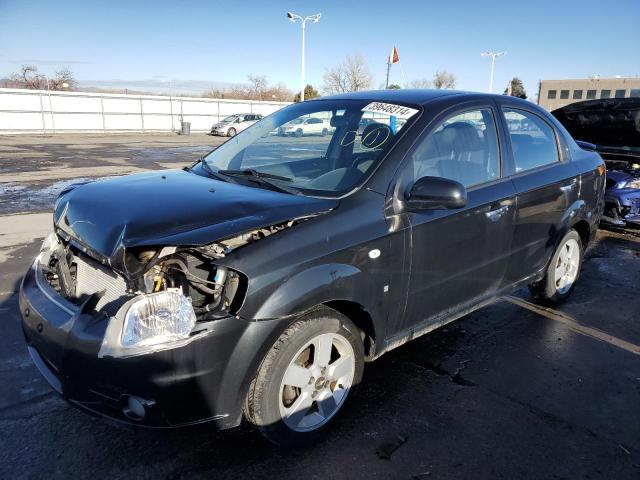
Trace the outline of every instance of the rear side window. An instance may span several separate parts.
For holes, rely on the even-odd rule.
[[[511,109],[503,109],[509,131],[514,158],[516,172],[521,172],[559,161],[559,158],[555,134],[552,127],[538,115],[523,110]],[[515,128],[516,124],[524,128]]]
[[[497,136],[494,118],[491,108],[483,108],[456,114],[445,119],[425,138],[418,145],[411,155],[414,180],[427,176],[435,176],[455,180],[468,187],[488,182],[500,176],[500,163]]]

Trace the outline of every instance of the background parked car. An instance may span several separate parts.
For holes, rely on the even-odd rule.
[[[227,117],[212,126],[211,131],[211,135],[227,136],[232,137],[241,131],[247,128],[263,118],[263,116],[259,114],[236,114]]]
[[[291,121],[281,127],[278,132],[281,136],[291,135],[299,137],[306,135],[320,135],[325,136],[331,132],[332,132],[332,128],[329,123],[322,119],[313,117],[308,119],[299,118]]]
[[[596,150],[607,163],[605,202],[605,211],[602,219],[603,223],[621,227],[640,226],[640,98],[628,98],[626,99],[606,99],[578,102],[553,111],[552,113],[567,129],[576,140],[590,142],[591,148]]]

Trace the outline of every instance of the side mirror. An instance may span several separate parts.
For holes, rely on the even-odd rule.
[[[460,183],[456,181],[439,177],[426,176],[419,179],[406,190],[405,197],[406,205],[408,211],[417,211],[433,209],[457,209],[462,208],[466,205],[467,195],[465,187]]]

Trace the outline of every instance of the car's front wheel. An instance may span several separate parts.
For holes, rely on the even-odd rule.
[[[228,137],[232,137],[236,135],[236,133],[237,133],[235,128],[229,128],[227,135]]]
[[[556,304],[565,300],[571,293],[579,276],[583,258],[583,250],[581,238],[576,230],[570,230],[562,239],[559,243],[556,249],[547,268],[545,276],[541,281],[530,284],[529,289],[532,295],[543,303]]]
[[[280,337],[264,359],[256,377],[250,386],[245,405],[245,417],[257,427],[263,435],[275,444],[286,447],[301,446],[315,441],[328,427],[344,407],[347,398],[353,395],[353,390],[361,382],[364,363],[364,350],[358,328],[347,318],[335,310],[321,307],[304,316],[291,325]]]
[[[303,135],[303,130],[301,129],[297,129],[295,132],[295,136],[298,137],[302,137]]]

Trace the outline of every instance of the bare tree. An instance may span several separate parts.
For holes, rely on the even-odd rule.
[[[61,90],[65,89],[74,90],[77,86],[77,82],[72,72],[67,68],[63,69],[55,73],[55,77],[50,80],[50,88],[53,90]]]
[[[409,86],[410,88],[421,89],[427,89],[432,88],[432,84],[430,80],[429,80],[425,78],[421,79],[416,79],[410,82]]]
[[[283,82],[281,82],[274,86],[268,86],[266,76],[248,75],[252,85],[236,85],[226,88],[213,88],[202,93],[202,97],[209,98],[227,98],[249,100],[264,100],[287,101],[292,101],[293,97],[293,93],[289,90]]]
[[[355,55],[347,57],[340,65],[327,70],[324,75],[324,84],[323,89],[328,93],[340,93],[364,90],[370,88],[373,80],[369,68],[364,59],[361,55]]]
[[[23,65],[19,73],[15,73],[9,76],[9,79],[5,82],[5,86],[12,88],[39,89],[63,90],[68,89],[76,89],[77,83],[72,72],[68,69],[64,69],[56,72],[54,77],[48,78],[44,75],[39,73],[37,67],[30,65]]]
[[[251,85],[251,89],[253,96],[254,94],[254,99],[262,100],[264,92],[267,86],[267,80],[266,76],[262,75],[257,75],[249,74],[247,77]]]
[[[454,74],[450,73],[445,70],[441,71],[437,71],[434,77],[433,86],[437,89],[451,89],[455,88],[456,84],[456,78]]]

